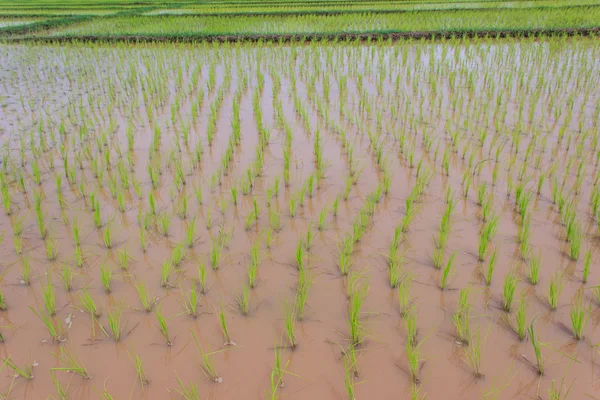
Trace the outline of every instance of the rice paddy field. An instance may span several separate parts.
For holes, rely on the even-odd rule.
[[[441,3],[361,1],[173,3],[157,2],[80,3],[48,1],[0,3],[0,343],[0,399],[543,399],[599,399],[600,287],[600,50],[597,1],[489,1]]]

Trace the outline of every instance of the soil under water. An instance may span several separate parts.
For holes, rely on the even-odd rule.
[[[22,399],[58,398],[50,369],[62,366],[53,355],[62,345],[81,358],[92,379],[57,369],[54,373],[71,399],[96,399],[105,388],[115,399],[182,399],[176,379],[197,385],[201,399],[261,399],[268,396],[275,346],[281,346],[284,385],[277,392],[286,399],[345,399],[343,350],[349,346],[347,280],[338,270],[338,250],[367,199],[384,177],[368,134],[383,144],[384,161],[393,178],[389,193],[380,197],[367,230],[355,247],[350,271],[361,271],[370,288],[360,317],[367,334],[358,348],[356,399],[410,398],[405,322],[398,309],[396,290],[389,287],[387,254],[395,229],[405,215],[405,201],[415,186],[418,160],[433,175],[417,205],[417,214],[401,243],[405,271],[412,273],[412,296],[421,346],[420,393],[431,399],[548,399],[551,384],[571,386],[570,399],[599,398],[597,353],[599,310],[591,289],[600,279],[596,223],[588,208],[597,168],[591,142],[598,134],[600,51],[597,39],[492,40],[346,45],[317,43],[305,46],[253,45],[0,45],[0,123],[13,215],[0,215],[2,290],[8,308],[0,313],[1,355],[19,364],[33,364],[33,379],[25,380],[5,366],[0,375],[0,391]],[[592,249],[592,265],[587,285],[581,282],[584,258],[571,262],[549,176],[539,195],[535,194],[538,174],[552,173],[569,194],[581,160],[585,176],[575,209],[585,231],[583,250]],[[514,189],[507,198],[508,175],[515,183],[533,134],[538,136],[525,167],[533,198],[529,208],[532,220],[531,249],[543,257],[538,285],[527,283],[528,262],[522,259],[516,234],[522,221],[515,210]],[[307,260],[312,278],[304,318],[296,323],[297,349],[290,349],[284,331],[284,304],[293,302],[297,279],[296,248],[310,227],[315,236]],[[475,190],[486,182],[500,226],[492,242],[499,259],[489,288],[479,272],[488,265],[478,261],[478,236],[483,222]],[[471,331],[480,330],[482,339],[481,378],[475,377],[465,360],[468,347],[458,342],[453,321],[460,289],[471,286]],[[445,255],[456,254],[455,271],[446,290],[439,289],[440,271],[433,267],[432,254],[448,188],[454,189],[457,202]],[[545,360],[544,376],[537,374],[531,341],[521,341],[502,317],[513,320],[521,291],[527,297],[527,324],[534,319]],[[42,287],[50,273],[56,295],[57,317],[68,329],[65,341],[57,345],[31,309],[44,309]],[[117,166],[128,166],[127,129],[135,133],[130,175],[142,185],[141,199],[131,187],[127,190],[124,213],[109,190],[111,176],[121,183]],[[270,139],[263,151],[264,165],[248,196],[240,193],[234,206],[230,188],[241,187],[256,156],[259,139],[255,95]],[[86,288],[102,311],[98,323],[108,331],[107,313],[123,306],[123,338],[117,343],[81,310],[80,297]],[[158,212],[173,217],[166,237],[150,226],[147,251],[141,251],[137,213],[149,211],[149,192],[155,195]],[[161,264],[172,256],[193,216],[197,216],[194,244],[169,280],[171,288],[161,287]],[[290,216],[289,205],[315,171],[314,143],[318,129],[326,168],[312,196],[306,192],[296,217]],[[251,248],[257,242],[261,248],[257,286],[251,290],[249,315],[240,314],[236,301],[246,284]],[[573,339],[569,312],[577,294],[593,307],[583,340]],[[156,313],[143,311],[135,286],[144,282],[166,319],[173,346],[167,346],[159,330]],[[220,165],[232,133],[233,105],[240,87],[241,141],[225,174]],[[42,191],[49,238],[58,245],[58,259],[49,262],[36,220],[34,195]],[[199,316],[190,319],[182,303],[182,294],[197,286],[197,267],[206,263],[206,293],[199,296]],[[58,274],[74,261],[73,221],[80,227],[85,266],[74,267],[73,289],[67,292]],[[514,268],[520,277],[511,314],[501,308],[504,278]],[[149,151],[156,129],[160,129],[160,149],[152,161],[161,166],[160,187],[153,189],[147,170]],[[549,281],[557,271],[565,276],[558,309],[551,311],[546,302]],[[232,233],[215,271],[209,265],[211,243],[220,231]],[[192,331],[213,359],[221,384],[207,379]],[[285,124],[292,133],[290,185],[283,185]],[[351,167],[359,177],[334,217],[331,204],[343,193]],[[282,226],[266,247],[270,208],[280,211]],[[95,192],[100,200],[103,229],[96,229],[88,197]],[[64,175],[60,142],[68,144],[68,165],[77,166],[72,184]],[[217,315],[222,305],[234,346],[226,346]],[[142,360],[148,383],[143,390],[131,360],[136,353]],[[106,293],[100,278],[101,264],[114,271],[110,293]],[[182,159],[186,185],[176,188],[174,165]],[[22,255],[15,252],[14,226],[22,222]],[[31,260],[31,284],[23,284],[22,258]],[[514,166],[509,171],[514,131],[521,140]],[[106,250],[102,232],[107,225],[114,229],[113,247]],[[119,267],[118,252],[126,249],[132,258],[126,271]],[[105,171],[100,188],[91,167],[95,158]],[[41,185],[34,183],[31,162],[35,157],[41,168]],[[258,222],[245,229],[255,199],[259,209]],[[54,175],[62,175],[63,208],[59,206]],[[212,145],[206,139],[212,111],[217,119]],[[465,170],[473,176],[473,187],[463,199]],[[182,195],[188,197],[187,219],[177,215]],[[108,136],[109,167],[97,142]],[[451,156],[449,177],[440,165],[446,148]],[[204,150],[199,165],[193,165],[194,150],[200,141]],[[316,229],[320,211],[328,208],[323,230]],[[41,152],[32,152],[30,137],[38,148],[40,135],[46,139]],[[24,172],[25,193],[12,178]],[[268,201],[276,178],[280,181],[280,191]],[[459,132],[460,143],[453,147],[450,133]],[[203,201],[200,205],[193,188],[202,187]],[[186,147],[181,136],[187,128],[191,136]],[[500,172],[493,187],[493,170],[497,164]],[[202,95],[195,122],[191,114]],[[351,160],[340,135],[353,150]],[[89,142],[92,157],[84,156]]]

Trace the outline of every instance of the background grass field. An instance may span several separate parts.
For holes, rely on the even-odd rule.
[[[215,39],[242,40],[250,38],[276,38],[371,35],[387,34],[403,36],[422,36],[426,34],[500,34],[519,35],[532,32],[543,33],[569,32],[594,33],[600,26],[600,0],[536,0],[532,1],[462,0],[449,2],[413,0],[393,1],[366,0],[348,1],[329,0],[307,1],[233,1],[217,2],[179,1],[175,2],[157,1],[60,1],[10,2],[5,0],[0,2],[0,36],[6,40],[13,39],[61,40],[88,39],[122,40],[126,39],[173,40],[188,40]]]

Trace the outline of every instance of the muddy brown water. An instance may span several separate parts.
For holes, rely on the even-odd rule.
[[[380,140],[393,180],[390,190],[377,204],[367,232],[356,245],[351,271],[363,271],[370,288],[360,317],[367,334],[358,349],[355,398],[410,398],[405,322],[398,309],[396,290],[389,287],[386,256],[395,228],[405,215],[405,201],[416,182],[416,170],[398,144],[401,135],[433,176],[418,203],[417,214],[401,244],[405,270],[413,274],[412,292],[421,351],[419,389],[429,399],[548,399],[551,385],[571,387],[570,399],[599,398],[596,346],[600,318],[592,287],[599,282],[596,220],[588,208],[597,171],[592,141],[598,134],[600,52],[597,39],[572,39],[447,41],[438,43],[282,46],[270,45],[20,45],[0,45],[1,132],[12,215],[0,215],[2,290],[8,308],[0,313],[1,355],[19,364],[33,365],[32,380],[24,380],[5,365],[0,375],[0,391],[9,398],[59,398],[50,371],[64,366],[52,355],[64,347],[80,358],[91,376],[90,380],[60,369],[53,372],[70,399],[99,399],[105,389],[116,399],[183,399],[177,381],[196,385],[200,399],[256,399],[269,397],[275,346],[281,347],[284,385],[277,390],[278,399],[345,399],[343,350],[349,346],[347,280],[338,270],[338,246],[383,175],[369,142],[369,131]],[[511,133],[518,130],[521,142],[511,174],[515,182],[533,134],[539,136],[527,165],[528,189],[533,190],[531,248],[543,255],[539,283],[530,286],[516,238],[520,220],[515,210],[514,191],[506,197],[511,153]],[[585,174],[576,208],[585,233],[580,260],[572,262],[548,177],[539,196],[534,193],[542,170],[565,182],[566,194],[574,184],[580,160]],[[303,319],[296,324],[297,349],[290,349],[284,331],[284,305],[293,301],[298,273],[295,262],[296,245],[310,227],[315,236],[308,258],[312,282]],[[482,224],[475,188],[486,182],[500,223],[493,244],[499,255],[491,286],[486,286],[479,272],[478,237]],[[68,136],[70,165],[85,148],[77,133],[86,125],[93,157],[103,161],[95,140],[110,130],[111,167],[104,166],[103,188],[99,188],[88,158],[71,185],[65,177],[58,143],[62,123]],[[471,287],[471,331],[481,330],[481,378],[476,378],[465,360],[468,348],[458,342],[452,316],[456,313],[459,289]],[[455,189],[456,205],[445,255],[457,254],[448,290],[439,289],[440,272],[433,267],[432,255],[447,188]],[[135,132],[132,176],[141,183],[142,199],[129,188],[123,213],[109,191],[108,176],[117,172],[119,146],[126,161],[128,126]],[[264,166],[249,195],[239,194],[238,205],[231,203],[231,187],[240,187],[255,156],[260,137],[252,102],[255,91],[271,141],[263,150]],[[537,374],[531,341],[521,341],[502,318],[514,319],[521,292],[527,297],[527,324],[534,320],[545,360],[545,374]],[[50,273],[56,297],[57,319],[67,326],[66,341],[56,344],[30,308],[44,308],[42,286]],[[173,216],[167,238],[150,227],[147,252],[141,251],[137,213],[149,211],[148,196],[152,190],[159,210]],[[287,206],[315,171],[314,140],[319,129],[327,169],[313,196],[291,217]],[[160,285],[161,265],[184,239],[185,227],[197,215],[195,243],[170,278],[171,288]],[[231,165],[218,184],[211,184],[228,145],[236,91],[247,78],[240,97],[241,143],[235,147]],[[250,290],[250,312],[244,317],[235,303],[246,284],[251,245],[260,243],[260,259],[257,286]],[[59,254],[55,261],[48,261],[36,221],[33,193],[44,192],[43,210]],[[98,192],[103,222],[114,229],[114,247],[106,250],[86,198],[78,190],[83,180],[88,193]],[[156,312],[143,312],[134,284],[144,283],[165,316],[173,346],[167,346],[158,328]],[[207,292],[199,296],[199,316],[191,319],[185,312],[181,295],[197,285],[197,266],[206,262]],[[80,226],[85,265],[74,268],[73,289],[67,293],[59,275],[64,265],[73,265],[75,248],[71,225],[75,218]],[[353,147],[354,164],[361,175],[334,218],[330,206],[343,191],[351,162],[339,136],[342,129]],[[592,308],[583,341],[572,338],[570,307],[579,294]],[[161,130],[160,162],[163,172],[159,189],[153,189],[147,172],[149,148],[156,127]],[[283,183],[285,133],[276,116],[277,100],[293,135],[289,187]],[[265,246],[269,224],[267,193],[278,177],[281,189],[269,205],[280,212],[282,229],[272,233],[271,249]],[[520,277],[511,314],[500,309],[504,278],[513,267]],[[233,233],[216,270],[209,268],[210,245],[220,229]],[[558,309],[552,312],[546,302],[549,281],[557,271],[565,276]],[[123,306],[123,338],[116,343],[108,333],[108,312]],[[221,383],[207,379],[192,332],[211,356]],[[97,324],[81,309],[80,297],[86,288],[102,312]],[[452,153],[449,177],[440,168],[444,150],[452,148],[449,132],[461,132],[458,153]],[[206,135],[212,105],[221,92],[223,100],[217,116],[214,142],[209,146]],[[187,183],[181,190],[175,186],[169,152],[182,161]],[[467,198],[463,198],[463,174],[482,162]],[[226,346],[217,315],[222,305],[234,346]],[[131,360],[136,353],[141,358],[148,384],[142,389]],[[109,295],[105,292],[99,275],[102,263],[114,271]],[[187,220],[175,215],[180,195],[190,196]],[[12,228],[22,222],[23,254],[16,253]],[[585,250],[593,253],[588,283],[581,282]],[[59,208],[54,175],[63,175],[64,211]],[[246,219],[256,199],[260,211],[257,223],[245,230]],[[31,260],[31,284],[22,283],[22,258]],[[41,186],[33,182],[31,160],[36,157],[41,167]],[[193,168],[193,150],[199,141],[205,149],[199,167]],[[119,267],[118,252],[126,249],[132,258],[127,271]],[[176,146],[184,126],[190,126],[190,145]],[[31,152],[30,135],[38,147],[41,134],[47,144],[41,153]],[[204,94],[196,123],[192,124],[192,105]],[[328,206],[324,230],[317,230],[318,215]],[[25,193],[12,178],[24,172]],[[193,187],[202,187],[203,203],[198,205]],[[495,161],[494,136],[504,147]],[[495,164],[500,171],[496,186],[490,185]],[[426,135],[435,142],[428,152],[423,140]],[[485,130],[489,135],[480,149],[479,136]],[[329,81],[329,99],[325,98],[324,82]],[[26,165],[19,165],[21,147]],[[542,157],[538,170],[532,160]],[[340,93],[339,80],[348,82]],[[565,110],[574,109],[570,122]],[[208,86],[213,69],[214,88]],[[467,166],[471,151],[475,162]]]

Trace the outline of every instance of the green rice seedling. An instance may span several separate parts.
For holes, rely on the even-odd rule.
[[[240,295],[236,297],[236,301],[238,305],[238,308],[241,314],[245,316],[248,315],[249,311],[249,289],[247,285],[244,285],[242,291]]]
[[[284,306],[284,322],[285,332],[288,339],[289,345],[292,349],[296,349],[297,345],[296,338],[296,321],[297,319],[296,314],[296,310],[294,306],[286,303]]]
[[[231,188],[231,193],[232,201],[235,207],[236,205],[237,207],[238,191],[237,186],[236,188],[235,186]]]
[[[140,228],[139,233],[139,239],[141,248],[144,253],[146,252],[148,246],[146,234],[146,230],[144,228]]]
[[[419,376],[420,364],[422,360],[420,354],[421,347],[421,343],[414,345],[408,341],[407,342],[405,347],[407,356],[411,381],[417,384],[420,382]]]
[[[198,186],[194,188],[194,192],[196,197],[197,202],[199,206],[203,205],[203,194],[202,187],[200,186]]]
[[[171,218],[166,212],[159,215],[158,219],[158,223],[159,231],[163,236],[168,237],[169,235],[169,230],[171,222]]]
[[[171,262],[172,264],[175,268],[180,267],[185,257],[185,247],[183,244],[179,244],[174,247],[171,254]]]
[[[314,235],[311,228],[311,225],[309,225],[307,231],[305,238],[305,246],[308,251],[310,251],[314,237]]]
[[[93,318],[97,318],[101,315],[92,297],[87,289],[83,289],[82,294],[80,299],[80,303],[84,310],[88,312],[92,317]]]
[[[449,277],[453,275],[454,271],[454,267],[453,264],[455,256],[454,252],[449,258],[442,272],[440,280],[440,289],[443,290],[447,289]]]
[[[48,261],[55,261],[58,257],[58,246],[55,240],[47,240],[46,239],[45,244],[46,257]]]
[[[312,284],[312,277],[306,268],[298,271],[298,281],[296,289],[294,305],[296,310],[296,314],[299,320],[302,320],[304,316],[304,312],[308,296],[308,292]]]
[[[353,179],[352,177],[348,177],[346,180],[344,188],[343,196],[343,200],[346,201],[348,200],[351,188],[353,183]]]
[[[258,275],[259,257],[258,252],[258,243],[254,244],[251,249],[251,258],[250,262],[248,266],[248,284],[250,288],[254,288],[256,284],[256,280]]]
[[[106,249],[111,249],[113,246],[113,238],[112,240],[113,234],[112,229],[110,225],[111,224],[106,224],[106,225],[103,231],[103,242]]]
[[[30,307],[31,311],[42,321],[47,328],[49,333],[54,341],[59,342],[63,340],[63,335],[64,331],[60,319],[53,319],[46,311],[41,309],[36,311],[34,308]]]
[[[117,252],[117,256],[119,264],[122,270],[126,270],[129,268],[129,264],[131,257],[128,252],[129,251],[126,248],[122,249]]]
[[[581,340],[583,337],[584,331],[591,312],[591,306],[584,307],[583,303],[583,299],[581,295],[579,295],[575,302],[571,305],[570,316],[572,327],[574,337],[578,340]]]
[[[484,273],[484,277],[486,285],[486,286],[490,286],[495,268],[495,266],[497,258],[497,249],[494,249],[494,251],[491,256],[489,262],[487,269],[488,270]]]
[[[197,268],[199,290],[201,294],[207,293],[206,292],[206,267],[205,262],[201,260]]]
[[[52,368],[50,371],[51,378],[56,389],[58,398],[62,400],[66,400],[67,399],[67,395],[66,390],[55,376],[55,372]]]
[[[109,329],[112,334],[115,341],[120,341],[122,337],[122,333],[124,328],[122,324],[122,318],[123,308],[122,306],[118,306],[107,314]]]
[[[8,216],[12,215],[12,200],[10,196],[10,193],[7,186],[3,184],[2,189],[2,196],[3,204],[5,211],[6,215]]]
[[[464,360],[471,369],[475,378],[482,378],[483,376],[481,369],[481,355],[482,341],[480,333],[480,328],[478,328],[471,338],[469,343],[469,347],[467,348]],[[485,338],[482,340],[485,341]]]
[[[537,192],[536,192],[538,196],[541,194],[546,176],[545,174],[541,173],[538,178],[537,188]]]
[[[236,346],[235,342],[231,340],[223,307],[221,305],[219,313],[219,321],[221,329],[222,332],[225,340],[225,346]]]
[[[290,198],[288,207],[290,215],[293,219],[296,215],[299,204],[299,201],[297,196],[294,195]]]
[[[349,303],[349,314],[348,322],[351,344],[358,345],[362,342],[365,332],[365,328],[361,320],[362,307],[369,291],[369,285],[367,284],[361,286],[355,287],[350,296]]]
[[[280,216],[276,208],[270,208],[269,211],[269,222],[270,226],[274,231],[278,231],[282,228],[282,224],[280,220]]]
[[[337,217],[338,213],[339,204],[340,200],[340,196],[338,195],[334,200],[332,206],[332,213],[334,217]]]
[[[198,294],[194,286],[188,293],[184,293],[183,288],[180,287],[181,297],[181,302],[185,309],[187,315],[191,318],[196,318],[198,315]]]
[[[148,383],[148,380],[145,373],[142,361],[138,354],[137,354],[133,357],[132,358],[130,353],[129,355],[131,360],[133,364],[136,371],[136,376],[140,383],[140,386],[144,389]]]
[[[570,236],[570,242],[569,255],[572,261],[578,261],[580,255],[583,236],[582,230],[580,224],[575,222],[573,224],[573,228],[572,232]]]
[[[407,339],[407,343],[410,343],[414,348],[418,343],[418,331],[416,321],[416,309],[412,309],[405,315],[404,320],[406,328]]]
[[[125,195],[123,191],[121,190],[119,190],[116,197],[117,203],[118,208],[121,213],[125,213],[126,209],[127,210],[125,202]]]
[[[592,250],[588,249],[585,255],[584,260],[584,268],[582,277],[582,281],[584,284],[588,282],[590,268],[592,259],[591,251]]]
[[[182,399],[189,400],[200,400],[200,395],[198,391],[198,386],[193,383],[191,383],[188,388],[181,380],[177,375],[176,380],[180,388],[175,391],[181,396]]]
[[[52,355],[64,366],[57,368],[53,368],[54,371],[61,370],[70,372],[75,373],[79,375],[85,379],[90,379],[91,376],[86,368],[80,359],[73,354],[72,351],[64,347],[60,347],[58,352]]]
[[[163,337],[166,342],[167,346],[171,346],[174,344],[173,343],[170,338],[168,329],[167,324],[161,309],[162,308],[158,307],[155,312],[156,313],[157,321],[159,326],[159,330]]]
[[[101,282],[104,289],[107,294],[111,292],[111,284],[113,273],[111,269],[104,263],[100,266],[101,278]]]
[[[318,229],[319,231],[323,231],[325,228],[325,220],[327,216],[327,208],[323,208],[320,213],[319,215],[318,224]]]
[[[23,240],[22,236],[14,236],[13,239],[13,241],[15,252],[17,255],[21,255],[23,250]]]
[[[348,273],[350,269],[352,260],[351,259],[352,255],[348,253],[344,248],[338,247],[338,266],[340,273],[342,276],[346,276]]]
[[[72,287],[73,277],[73,272],[72,268],[68,265],[67,264],[63,264],[63,268],[59,275],[67,292],[71,291]]]
[[[557,310],[558,306],[559,299],[564,285],[563,275],[558,273],[552,276],[549,284],[548,297],[548,303],[552,311],[553,310]]]
[[[355,384],[354,379],[355,381],[353,370],[353,365],[348,361],[344,358],[345,370],[344,386],[349,400],[356,400],[355,393]]]
[[[266,228],[265,232],[265,245],[266,249],[270,250],[272,247],[273,234],[273,230],[269,228]]]
[[[188,211],[188,202],[187,204],[188,197],[184,195],[180,197],[178,209],[178,214],[181,219],[187,219]]]
[[[48,314],[52,316],[56,314],[56,297],[53,284],[52,283],[52,276],[50,270],[47,273],[47,280],[45,284],[43,282],[41,283],[44,302],[45,307]]]
[[[565,376],[562,376],[560,386],[557,386],[554,380],[552,380],[551,387],[547,389],[551,400],[566,400],[574,384],[574,380],[569,386],[565,386]]]
[[[171,259],[170,259],[163,261],[161,268],[161,285],[164,289],[170,286],[170,280],[169,282],[172,272],[173,274],[174,267]]]
[[[481,206],[484,204],[486,196],[487,185],[484,183],[477,188],[477,205]]]
[[[0,359],[5,365],[12,369],[15,374],[27,380],[33,379],[32,366],[25,364],[21,367],[17,366],[17,365],[9,356],[5,359],[0,358]]]
[[[460,342],[464,344],[468,344],[471,337],[470,330],[470,326],[471,306],[468,299],[470,289],[467,287],[460,291],[458,304],[457,311],[453,316],[453,322],[455,326],[457,334],[456,335]]]
[[[305,264],[306,252],[304,243],[302,239],[300,239],[297,246],[296,251],[296,261],[297,269],[300,270],[304,268]]]
[[[188,248],[192,248],[195,242],[194,236],[195,234],[196,224],[196,216],[195,216],[187,223],[185,233],[185,244]]]
[[[80,231],[77,220],[78,219],[74,218],[71,225],[72,226],[72,230],[74,243],[76,247],[79,247],[81,243],[80,236]]]
[[[522,291],[521,295],[521,299],[515,315],[515,330],[518,335],[520,340],[522,341],[526,338],[527,330],[526,326],[526,322],[527,302],[525,298],[525,295]]]
[[[148,292],[146,287],[143,283],[139,283],[135,285],[136,291],[140,300],[142,304],[143,309],[149,314],[152,310],[156,301],[155,299],[151,298]]]
[[[211,242],[210,253],[210,262],[213,270],[217,270],[221,259],[221,253],[222,247],[218,240],[214,240]]]
[[[401,280],[403,272],[403,268],[402,267],[404,259],[400,255],[396,255],[389,260],[388,273],[388,280],[391,288],[394,289],[398,286]]]
[[[26,285],[30,285],[31,279],[31,270],[30,261],[28,257],[23,257],[21,260],[21,282]]]
[[[421,387],[417,384],[419,383],[411,382],[411,400],[424,400],[426,396],[426,394],[421,394],[421,391],[420,393]]]
[[[156,209],[157,210],[156,202],[153,191],[150,191],[148,195],[148,199],[150,210],[150,214],[153,216],[157,215]]]
[[[536,285],[539,281],[539,277],[541,262],[541,251],[540,251],[537,256],[533,255],[531,257],[529,261],[529,267],[528,278],[529,282],[533,285]]]
[[[539,375],[543,375],[544,371],[544,362],[543,357],[541,353],[541,344],[538,338],[535,334],[534,326],[535,318],[531,323],[528,329],[528,334],[530,338],[534,351],[536,358],[537,366],[537,370]]]
[[[218,383],[222,383],[222,378],[218,376],[214,363],[213,359],[212,357],[213,353],[208,353],[204,352],[204,351],[200,345],[198,340],[194,332],[192,330],[192,335],[201,354],[202,358],[202,367],[203,371],[208,379],[214,382]]]
[[[4,295],[0,289],[0,310],[6,310],[7,308],[6,301]]]
[[[93,217],[95,226],[97,229],[101,228],[102,224],[101,215],[101,211],[99,199],[95,198]]]
[[[257,216],[255,212],[253,210],[251,213],[247,215],[245,222],[245,227],[246,231],[249,231],[254,225],[257,220]]]
[[[504,283],[502,297],[502,306],[504,311],[510,312],[513,303],[514,295],[518,281],[518,278],[515,272],[511,270],[506,276]]]
[[[412,276],[408,273],[402,277],[397,289],[398,297],[398,302],[400,314],[403,318],[406,316],[410,308],[411,298]]]

